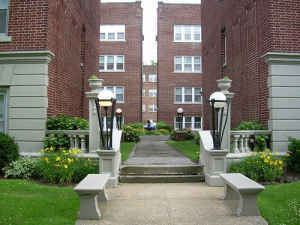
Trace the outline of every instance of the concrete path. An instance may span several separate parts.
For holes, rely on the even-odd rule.
[[[193,162],[175,149],[167,144],[168,136],[142,136],[141,141],[136,144],[136,149],[127,161],[123,162],[124,165],[196,165]]]
[[[267,225],[266,221],[261,217],[239,217],[235,216],[237,201],[225,201],[221,199],[223,194],[223,188],[209,187],[202,183],[193,183],[165,184],[121,184],[116,188],[107,190],[109,199],[106,203],[102,204],[100,208],[102,213],[103,218],[98,221],[76,221],[76,225]]]

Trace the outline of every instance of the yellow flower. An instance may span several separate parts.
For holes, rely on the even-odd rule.
[[[67,158],[69,159],[67,159],[69,164],[73,162],[73,159]]]
[[[283,170],[283,167],[280,167],[280,170]]]
[[[290,157],[290,154],[288,153],[285,155],[288,157]]]
[[[60,157],[56,157],[56,161],[60,161],[62,159]]]
[[[270,161],[270,165],[273,165],[273,161]]]
[[[45,162],[47,162],[48,164],[49,160],[48,157],[46,157],[44,158]]]
[[[277,159],[274,164],[276,166],[278,163]]]
[[[54,151],[54,149],[51,145],[50,150],[50,151]]]
[[[277,152],[274,154],[278,155],[280,153]]]
[[[270,162],[266,159],[263,161],[266,163]]]
[[[270,160],[270,156],[268,156],[267,159]]]
[[[42,149],[41,148],[40,153],[44,153],[44,149]]]
[[[91,159],[89,158],[86,160],[91,161]]]
[[[58,164],[53,165],[56,167],[60,167],[60,165]]]
[[[282,165],[283,163],[283,161],[281,160],[279,160],[279,164]]]
[[[270,149],[268,148],[267,147],[266,152],[270,152]]]
[[[69,165],[64,165],[64,169],[65,167],[67,170],[68,166]]]

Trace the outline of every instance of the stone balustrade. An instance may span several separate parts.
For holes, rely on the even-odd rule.
[[[46,134],[63,134],[67,135],[70,139],[70,149],[74,148],[79,149],[84,153],[87,153],[88,151],[86,140],[88,140],[89,132],[89,130],[47,130]]]
[[[247,153],[251,151],[250,146],[249,148],[250,136],[267,135],[271,135],[271,131],[267,130],[238,130],[236,131],[231,131],[231,135],[233,146],[232,154],[233,153]]]

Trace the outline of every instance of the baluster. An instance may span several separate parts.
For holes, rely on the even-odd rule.
[[[73,135],[68,135],[68,136],[70,139],[70,149],[73,149],[74,148],[74,144]]]
[[[75,149],[77,149],[79,148],[78,138],[77,135],[73,135],[75,142],[75,147],[74,145]]]
[[[240,153],[238,145],[238,140],[239,142],[240,135],[233,135],[234,149],[234,153]]]
[[[240,150],[243,154],[245,152],[244,143],[244,139],[245,135],[241,135],[240,144]]]
[[[250,134],[249,136],[249,134],[245,134],[245,150],[246,152],[250,152],[249,141]]]
[[[87,152],[86,149],[87,151],[86,146],[85,135],[79,135],[81,147],[81,151],[83,152]]]

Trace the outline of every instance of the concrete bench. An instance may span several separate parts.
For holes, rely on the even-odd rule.
[[[237,211],[237,216],[260,216],[260,214],[257,205],[257,196],[260,192],[264,190],[264,186],[261,185],[252,180],[245,176],[239,173],[231,173],[227,174],[221,174],[220,176],[223,180],[225,185],[224,186],[224,200],[239,200],[239,205]]]
[[[100,201],[105,201],[107,200],[107,196],[105,192],[105,188],[106,184],[109,179],[110,175],[108,174],[88,174],[74,189],[77,194],[78,194],[80,202],[80,210],[78,215],[78,219],[89,220],[97,220],[101,218],[101,213],[97,203]]]

